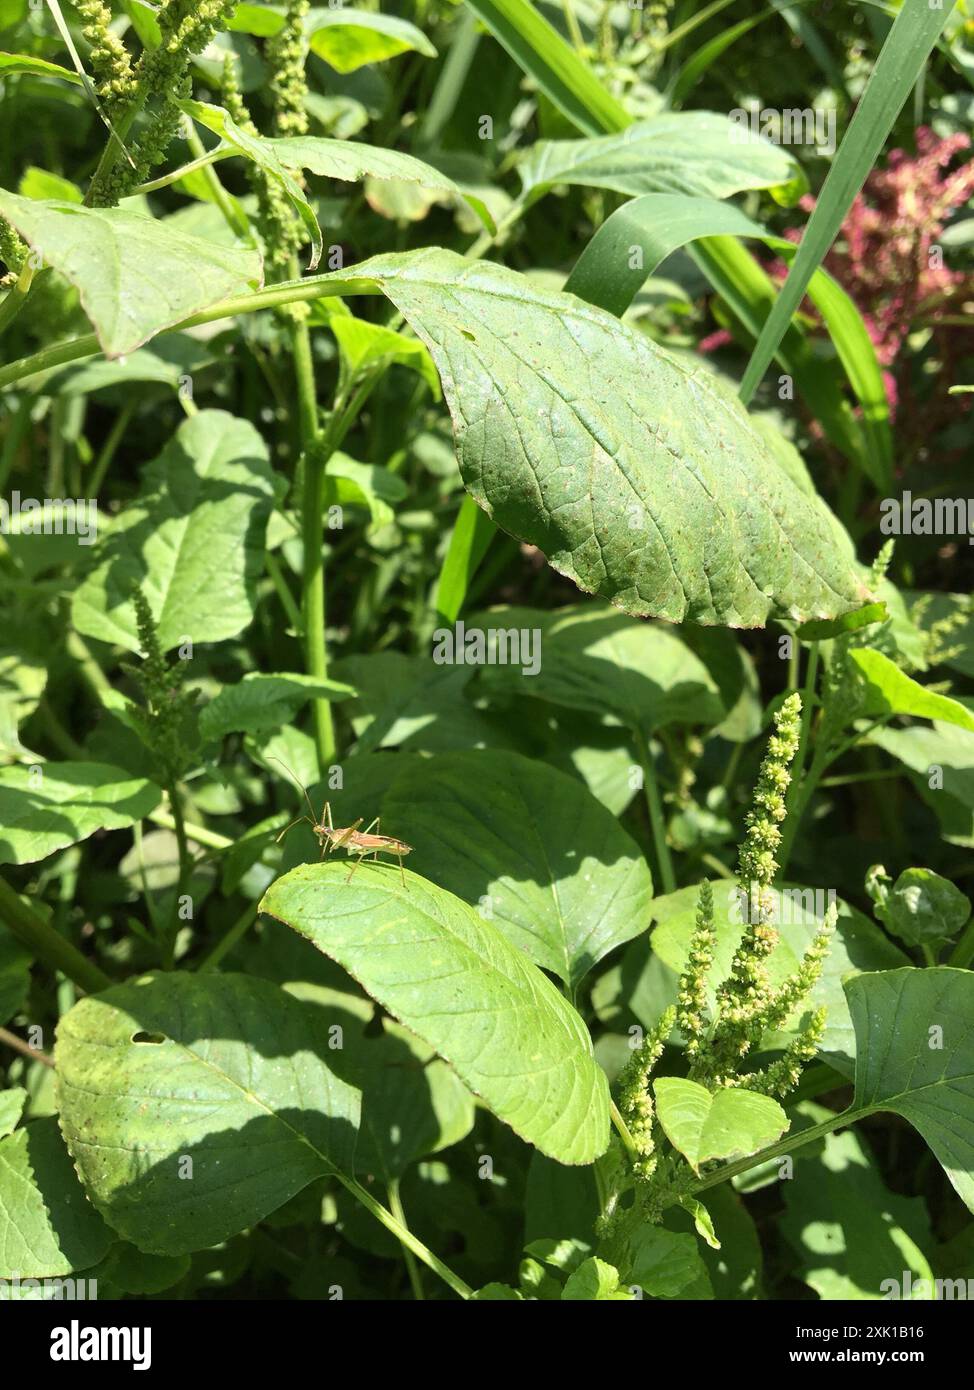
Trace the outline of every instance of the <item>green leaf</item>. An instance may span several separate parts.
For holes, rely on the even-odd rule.
[[[953,724],[935,723],[934,727],[916,726],[904,729],[884,728],[872,730],[868,739],[903,763],[914,775],[914,783],[920,794],[940,820],[942,833],[949,842],[974,847],[974,736]]]
[[[706,1206],[697,1199],[689,1195],[679,1197],[679,1204],[693,1219],[695,1229],[697,1233],[712,1250],[721,1250],[721,1243],[717,1238],[713,1220]]]
[[[12,75],[23,73],[32,75],[57,77],[78,85],[82,85],[82,78],[78,73],[38,57],[22,54],[0,53],[0,76]]]
[[[437,57],[437,51],[424,33],[411,23],[396,16],[356,9],[341,5],[330,9],[311,9],[304,21],[305,32],[310,38],[310,48],[340,74],[350,73],[369,63],[382,62],[411,50],[427,57]]]
[[[321,301],[329,308],[328,324],[338,343],[344,368],[350,379],[364,372],[381,370],[390,365],[397,364],[403,365],[418,373],[427,383],[435,401],[440,399],[440,384],[435,368],[425,346],[416,339],[352,315],[341,300]]]
[[[885,141],[937,41],[953,6],[934,7],[926,0],[906,0],[898,12],[830,168],[785,283],[762,330],[741,385],[741,398],[748,403],[766,370],[795,310],[799,307],[811,277],[835,239],[856,196],[874,165]]]
[[[124,511],[94,552],[98,565],[72,596],[72,620],[80,632],[137,652],[139,648],[131,591],[141,584],[158,625],[163,651],[188,641],[213,643],[233,636],[248,626],[254,613],[257,581],[263,569],[264,535],[274,496],[274,475],[269,465],[267,446],[250,423],[219,410],[204,410],[184,422],[162,454],[145,468],[140,496]]]
[[[733,206],[710,198],[651,192],[626,204],[608,217],[582,253],[564,289],[621,317],[646,279],[653,275],[662,261],[675,250],[700,239],[731,235],[762,240],[788,261],[794,259],[795,245],[766,231]],[[853,300],[831,276],[819,268],[809,281],[808,296],[819,311],[861,409],[864,432],[861,462],[875,485],[886,490],[891,476],[892,450],[888,400],[883,375],[869,332]],[[746,264],[753,284],[751,309],[768,311],[760,302],[762,285],[768,302],[773,296],[772,282],[738,246],[734,258]],[[702,263],[705,272],[714,268],[714,245],[710,239]],[[795,375],[800,390],[806,391],[809,373],[803,369]],[[797,324],[789,330],[792,345],[798,337]],[[746,281],[736,286],[739,297],[747,291]],[[824,382],[820,362],[814,374]],[[757,318],[744,321],[756,331]],[[634,249],[642,251],[634,267]],[[720,276],[714,282],[720,292]]]
[[[829,640],[848,632],[857,631],[874,623],[886,621],[889,617],[885,601],[866,605],[837,619],[803,624],[798,628],[796,635],[801,641],[816,641]]]
[[[289,723],[308,700],[318,696],[334,701],[355,696],[354,688],[334,681],[324,680],[298,673],[267,674],[258,672],[250,672],[234,685],[225,686],[201,711],[199,722],[200,737],[205,742],[221,740],[231,732],[257,733]]]
[[[551,187],[567,184],[601,188],[635,197],[650,193],[690,194],[706,198],[726,198],[744,190],[767,188],[787,183],[796,175],[795,157],[782,148],[746,131],[723,115],[705,111],[666,113],[629,126],[619,133],[587,140],[539,142],[519,167],[525,197],[532,201]],[[719,230],[738,231],[736,224]]]
[[[660,1226],[642,1223],[629,1240],[629,1266],[625,1277],[654,1298],[676,1298],[699,1280],[707,1275],[694,1235],[672,1231]]]
[[[963,705],[947,696],[926,689],[900,669],[892,660],[881,652],[870,648],[852,648],[848,654],[864,679],[865,688],[860,713],[870,717],[889,715],[908,715],[955,724],[970,732],[974,732],[974,715]]]
[[[406,759],[381,798],[382,821],[388,833],[402,833],[413,847],[410,867],[475,907],[536,964],[576,989],[589,970],[613,948],[644,931],[649,923],[653,881],[640,850],[614,818],[577,779],[515,752],[486,749],[441,754],[431,759]]]
[[[921,969],[912,968],[861,975],[848,982],[846,989],[857,1041],[857,1061],[855,1091],[851,1109],[843,1114],[849,1122],[874,1111],[891,1111],[905,1117],[925,1139],[968,1209],[974,1211],[974,1034],[970,1025],[974,1014],[974,973],[944,966]]]
[[[607,91],[580,56],[527,0],[470,0],[470,8],[503,46],[522,70],[578,129],[594,136],[605,130],[622,130],[630,121],[624,106]]]
[[[322,236],[316,215],[302,187],[291,175],[278,158],[273,148],[273,143],[238,126],[223,107],[185,98],[178,103],[181,110],[192,119],[217,134],[237,151],[247,156],[267,175],[282,186],[294,209],[304,226],[311,244],[310,269],[315,269],[319,263],[323,247]]]
[[[821,976],[798,1013],[824,1005],[827,1009],[826,1028],[820,1048],[834,1065],[851,1074],[856,1044],[842,983],[851,972],[884,970],[908,964],[908,957],[865,915],[839,899],[836,932]],[[775,923],[781,940],[767,962],[771,984],[776,987],[795,971],[825,911],[824,893],[816,902],[815,890],[782,885],[790,894],[781,901],[783,919]],[[654,901],[652,912],[658,924],[652,935],[653,955],[678,976],[685,967],[696,916],[698,886],[690,886]],[[714,916],[717,939],[708,985],[708,1000],[712,1007],[716,988],[725,979],[743,931],[735,885],[714,886]],[[672,977],[668,994],[651,1002],[656,1011],[644,1019],[641,1007],[636,1017],[646,1026],[654,1024],[660,1009],[675,1000],[675,981]],[[642,987],[637,980],[630,987],[634,1003],[639,998]]]
[[[881,912],[877,912],[893,934],[911,946],[943,942],[957,935],[967,922],[971,911],[971,902],[954,884],[929,869],[912,867],[899,875]]]
[[[79,291],[82,307],[92,323],[102,350],[109,357],[119,357],[133,351],[158,333],[230,296],[263,284],[260,254],[251,248],[225,247],[181,232],[154,220],[120,208],[87,208],[65,201],[37,201],[0,190],[0,211],[50,267],[60,272]]]
[[[710,374],[687,366],[617,319],[563,294],[536,288],[521,275],[494,264],[471,264],[452,252],[435,250],[375,258],[355,267],[356,281],[375,279],[428,346],[440,373],[453,418],[460,469],[469,492],[505,531],[542,549],[555,569],[634,615],[735,626],[760,626],[773,612],[799,619],[837,616],[869,598],[854,567],[850,541],[820,499],[795,487],[737,402]],[[517,421],[512,421],[508,401],[518,398]]]
[[[83,203],[83,195],[78,186],[69,180],[36,166],[32,165],[26,168],[18,183],[18,194],[35,200],[58,199],[79,204]]]
[[[601,603],[586,603],[553,610],[512,607],[492,609],[471,619],[470,629],[539,634],[533,639],[537,672],[524,676],[519,665],[490,665],[483,670],[482,683],[489,690],[504,690],[599,715],[612,714],[628,727],[650,734],[668,725],[717,725],[726,713],[715,679],[687,644],[669,626],[636,621]]]
[[[318,1176],[351,1169],[359,1112],[359,1093],[328,1069],[328,1036],[315,1010],[266,981],[232,974],[197,976],[176,972],[135,979],[78,1002],[60,1021],[55,1058],[61,1127],[87,1191],[112,1228],[151,1254],[177,1255],[215,1245],[265,1217]]]
[[[496,527],[469,495],[464,495],[440,573],[436,593],[437,617],[449,623],[454,623],[463,607],[470,585],[496,533]]]
[[[36,1120],[0,1140],[0,1279],[60,1277],[91,1267],[103,1258],[112,1243],[113,1235],[87,1198],[79,1182],[53,1116]]]
[[[544,975],[507,941],[500,931],[451,894],[410,872],[402,885],[397,866],[356,865],[353,877],[343,864],[301,865],[270,886],[259,909],[288,924],[347,970],[383,1007],[448,1061],[464,1083],[525,1140],[562,1163],[590,1163],[608,1147],[608,1083],[593,1057],[590,1037],[579,1016]]]
[[[362,507],[368,510],[370,518],[368,535],[372,535],[377,529],[390,523],[394,517],[394,506],[407,495],[407,488],[401,477],[380,465],[360,463],[339,451],[331,456],[326,466],[324,504],[326,508],[336,505],[343,507]]]
[[[24,1088],[15,1086],[11,1088],[0,1091],[0,1138],[4,1138],[13,1132],[19,1120],[25,1104],[28,1098],[28,1093]]]
[[[632,1301],[634,1296],[630,1290],[620,1284],[619,1272],[615,1267],[595,1257],[589,1257],[567,1278],[561,1297],[567,1301]]]
[[[653,1085],[660,1125],[676,1149],[686,1157],[694,1170],[698,1172],[701,1165],[716,1160],[749,1155],[775,1142],[790,1125],[787,1116],[779,1103],[770,1097],[738,1088],[723,1088],[714,1093],[698,1083],[676,1077],[661,1077]]]
[[[135,778],[120,768],[93,762],[52,762],[30,767],[15,765],[0,769],[0,863],[32,864],[101,830],[126,828],[143,819],[160,803],[161,789],[145,779]]]
[[[889,1190],[867,1148],[854,1131],[826,1136],[822,1157],[796,1164],[791,1180],[780,1184],[787,1210],[780,1222],[781,1231],[800,1257],[802,1278],[823,1300],[878,1299],[889,1296],[883,1286],[892,1276],[900,1289],[903,1271],[915,1278],[932,1279],[931,1267],[918,1242],[933,1243],[922,1197],[906,1198]]]

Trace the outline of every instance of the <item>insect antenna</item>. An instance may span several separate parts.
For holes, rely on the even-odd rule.
[[[277,761],[285,770],[293,782],[303,793],[310,812],[310,824],[314,828],[318,824],[308,790],[296,777],[290,768],[280,759],[274,755],[266,755],[269,760]],[[278,843],[295,825],[309,819],[305,816],[300,816],[283,830],[277,838]]]

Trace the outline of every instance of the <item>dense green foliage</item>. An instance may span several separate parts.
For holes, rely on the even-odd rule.
[[[938,1297],[938,1280],[974,1280],[974,926],[969,898],[974,840],[974,498],[969,499],[974,219],[971,2],[763,6],[756,0],[406,0],[321,7],[209,0],[0,0],[0,522],[0,1296],[35,1297],[12,1280],[96,1279],[101,1297],[593,1300]]]

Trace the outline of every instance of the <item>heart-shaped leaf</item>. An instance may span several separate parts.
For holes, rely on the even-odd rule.
[[[97,567],[73,594],[72,617],[76,628],[88,635],[136,651],[140,650],[131,590],[141,584],[158,627],[159,642],[165,651],[188,640],[211,643],[235,636],[252,621],[258,577],[263,567],[264,536],[275,490],[266,444],[250,423],[218,410],[204,410],[184,422],[162,454],[145,468],[141,494],[123,513],[96,550]]]
[[[100,829],[124,829],[147,816],[161,800],[160,788],[145,779],[135,778],[120,768],[98,763],[41,763],[31,768],[15,764],[0,770],[0,863],[30,863],[44,858],[69,845],[86,839]]]
[[[673,1145],[686,1157],[695,1171],[703,1164],[716,1160],[750,1155],[772,1143],[788,1128],[789,1121],[782,1107],[772,1097],[738,1088],[724,1088],[713,1093],[698,1083],[680,1077],[661,1077],[653,1084],[660,1124]]]
[[[580,1017],[542,973],[496,927],[450,893],[408,871],[402,884],[397,866],[353,865],[301,865],[274,883],[263,898],[260,909],[295,929],[352,975],[372,997],[449,1062],[466,1085],[523,1138],[562,1163],[590,1163],[606,1149],[609,1137],[607,1081],[592,1054],[591,1040]]]
[[[87,208],[68,201],[37,201],[0,190],[0,211],[40,256],[75,286],[105,354],[110,358],[127,354],[163,330],[233,294],[245,293],[262,282],[261,257],[253,248],[227,247],[189,235],[147,217],[119,208]]]
[[[266,981],[233,974],[190,975],[176,972],[135,979],[78,1002],[60,1021],[55,1057],[61,1129],[90,1197],[112,1227],[149,1254],[177,1255],[217,1244],[268,1215],[314,1179],[335,1170],[351,1171],[359,1112],[359,1093],[328,1069],[328,1034],[316,1010]]]

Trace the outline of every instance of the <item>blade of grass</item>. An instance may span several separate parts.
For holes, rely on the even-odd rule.
[[[585,135],[594,136],[626,128],[632,120],[624,108],[605,88],[580,56],[527,0],[469,0],[469,6],[525,73],[531,77],[554,104]]]
[[[740,390],[741,400],[747,405],[770,363],[813,274],[834,241],[854,199],[873,166],[892,127],[938,39],[953,6],[950,2],[941,9],[930,8],[929,0],[905,0],[880,53],[862,97],[839,148],[805,231],[792,267],[761,332],[747,368]]]
[[[455,622],[464,604],[471,580],[479,567],[497,531],[496,526],[469,495],[464,495],[440,574],[436,594],[436,609],[439,618],[449,623]]]

